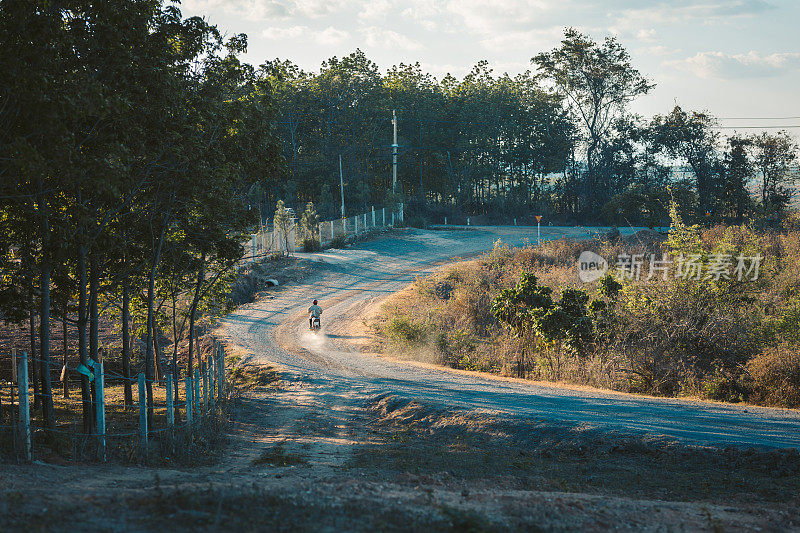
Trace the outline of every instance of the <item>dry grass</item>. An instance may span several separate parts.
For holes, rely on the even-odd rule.
[[[263,450],[261,454],[251,462],[255,465],[268,465],[284,467],[302,465],[307,464],[307,459],[305,455],[301,454],[287,452],[285,448],[285,443],[279,443]]]
[[[800,406],[800,364],[795,357],[782,357],[779,362],[774,353],[780,343],[784,354],[800,352],[800,232],[781,233],[757,232],[745,227],[711,227],[700,234],[700,246],[709,253],[723,245],[735,256],[760,254],[764,257],[759,280],[752,283],[726,282],[722,283],[645,280],[649,271],[649,259],[644,261],[641,281],[624,281],[622,295],[613,305],[612,329],[580,355],[558,346],[536,343],[532,356],[520,359],[521,341],[503,329],[490,313],[491,304],[501,290],[513,287],[524,272],[531,272],[557,296],[565,288],[579,288],[596,299],[597,283],[580,283],[575,265],[582,250],[590,250],[612,260],[621,253],[643,253],[645,258],[669,252],[662,235],[648,230],[625,238],[597,238],[586,241],[561,240],[515,249],[497,242],[493,251],[478,259],[456,264],[446,270],[416,281],[409,288],[388,301],[373,327],[383,342],[383,348],[397,356],[466,369],[660,395],[687,395],[725,401],[742,401],[791,407]]]
[[[191,428],[185,427],[185,410],[182,406],[175,410],[176,429],[168,430],[166,411],[166,388],[153,386],[154,415],[150,423],[150,440],[147,453],[143,452],[140,442],[139,409],[136,388],[134,387],[134,405],[126,408],[124,400],[124,388],[122,384],[107,384],[105,388],[107,460],[122,462],[142,462],[152,465],[177,465],[186,466],[211,464],[216,461],[225,440],[224,430],[227,423],[228,409],[226,402],[217,402],[215,410],[197,419]],[[82,433],[82,408],[80,387],[72,386],[70,390],[70,398],[63,398],[60,388],[54,397],[55,416],[57,423],[54,429],[45,428],[40,411],[32,411],[31,417],[33,449],[35,458],[56,463],[92,462],[98,459],[96,438]],[[12,440],[10,431],[7,427],[2,434],[4,451],[7,460],[13,460],[19,453],[19,443]],[[8,426],[11,416],[8,392],[4,390],[3,403],[3,422]],[[184,383],[180,379],[178,390],[181,401],[186,397]]]
[[[368,471],[391,471],[399,479],[420,477],[447,482],[470,480],[484,485],[523,490],[571,492],[645,499],[745,504],[754,503],[800,504],[800,453],[796,450],[766,451],[689,446],[665,438],[628,436],[537,420],[509,420],[485,414],[440,408],[389,395],[374,402],[370,407],[378,443],[358,449],[350,466]]]

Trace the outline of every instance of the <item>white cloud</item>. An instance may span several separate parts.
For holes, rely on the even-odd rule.
[[[307,34],[311,31],[307,26],[297,25],[298,26],[284,27],[268,27],[262,31],[262,37],[271,40],[278,40],[295,39],[303,35]]]
[[[351,36],[348,32],[331,27],[321,31],[310,28],[304,25],[298,25],[289,27],[268,27],[262,31],[262,35],[265,39],[278,41],[291,40],[297,40],[301,38],[305,40],[310,40],[322,45],[336,45],[342,43]]]
[[[666,46],[660,45],[651,46],[640,48],[633,49],[637,54],[649,56],[661,57],[678,54],[682,49],[676,49],[670,48]]]
[[[257,21],[278,18],[298,17],[314,19],[324,17],[340,11],[353,3],[346,0],[184,0],[180,6],[185,12],[200,12],[221,11],[227,14],[234,15],[250,21]]]
[[[737,0],[727,1],[721,0],[701,2],[686,0],[680,0],[669,3],[660,2],[656,5],[641,7],[641,2],[623,2],[615,8],[608,7],[606,15],[614,18],[614,26],[621,33],[634,34],[646,26],[673,25],[685,23],[692,21],[699,22],[705,25],[714,25],[726,23],[745,18],[750,18],[775,9],[773,5],[763,0]],[[634,7],[626,7],[625,4],[630,4]]]
[[[419,50],[423,48],[422,44],[417,41],[391,30],[388,30],[374,26],[363,29],[366,44],[373,47],[379,47],[406,50]]]
[[[514,30],[519,31],[528,29],[532,26],[541,26],[543,16],[555,10],[559,3],[552,0],[506,0],[502,2],[487,2],[483,0],[451,0],[446,3],[446,11],[450,14],[459,17],[466,29],[484,36],[500,31]]]
[[[710,52],[700,52],[695,55],[682,60],[665,62],[666,65],[675,67],[692,73],[699,77],[707,79],[737,79],[766,77],[779,75],[789,70],[800,70],[800,53],[775,53],[768,55],[762,55],[755,51],[751,51],[745,54],[729,54],[718,51]]]
[[[375,1],[365,3],[358,13],[358,19],[362,21],[384,21],[391,10],[392,4],[387,0],[373,0]]]
[[[529,30],[527,31],[513,31],[500,33],[480,39],[481,44],[486,48],[490,50],[499,52],[511,50],[512,51],[525,50],[531,57],[540,51],[552,48],[558,45],[559,41],[563,38],[563,28],[559,26],[549,28]]]
[[[655,40],[656,31],[653,27],[649,29],[641,29],[637,32],[636,36],[638,40],[649,42]]]
[[[315,40],[321,44],[330,45],[336,45],[341,43],[348,39],[350,36],[349,32],[337,29],[329,25],[329,27],[315,35]]]

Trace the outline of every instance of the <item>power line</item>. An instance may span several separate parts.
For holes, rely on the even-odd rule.
[[[784,125],[782,126],[711,126],[711,129],[766,129],[791,129],[800,128],[800,125]]]
[[[717,117],[721,120],[789,120],[800,119],[800,116],[790,116],[786,117]]]

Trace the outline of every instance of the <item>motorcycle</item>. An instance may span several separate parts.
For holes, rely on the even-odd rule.
[[[313,317],[311,323],[311,328],[310,326],[311,331],[315,333],[316,335],[320,330],[321,326],[319,317]]]

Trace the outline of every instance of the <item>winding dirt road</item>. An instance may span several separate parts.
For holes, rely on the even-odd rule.
[[[779,448],[800,448],[800,411],[656,398],[584,389],[573,389],[445,369],[364,354],[357,347],[364,338],[356,332],[366,313],[389,295],[407,286],[417,276],[428,274],[446,261],[488,250],[498,238],[514,246],[536,238],[536,228],[495,227],[435,231],[407,230],[347,249],[300,255],[316,263],[313,275],[299,283],[282,287],[255,303],[243,307],[227,318],[223,329],[229,341],[249,351],[254,361],[275,364],[315,396],[317,405],[324,406],[320,416],[336,417],[347,410],[346,405],[357,405],[386,393],[454,407],[494,411],[507,416],[561,422],[566,424],[630,434],[662,436],[687,443],[704,445]],[[322,335],[308,334],[305,310],[316,297],[324,308]],[[542,228],[542,238],[586,238],[593,228]]]

